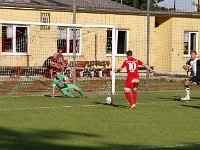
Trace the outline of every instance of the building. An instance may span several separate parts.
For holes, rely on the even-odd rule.
[[[200,30],[199,20],[199,13],[185,12],[151,12],[150,21],[150,65],[155,67],[156,70],[160,72],[173,73],[184,73],[182,70],[182,66],[189,59],[191,50],[198,50],[198,45],[199,41],[198,34]],[[72,60],[72,27],[54,26],[37,26],[29,24],[24,25],[1,23],[0,26],[1,37],[0,44],[0,62],[1,66],[43,66],[45,60],[57,52],[57,49],[63,49],[65,58],[70,61]],[[110,0],[77,0],[77,15],[76,20],[77,24],[94,25],[111,25],[116,27],[117,49],[116,65],[118,68],[126,57],[125,53],[128,49],[133,50],[134,56],[146,62],[147,58],[147,20],[146,11],[141,11],[131,7],[114,2]],[[0,11],[1,21],[38,22],[60,24],[72,24],[73,17],[72,12],[72,0],[0,0]],[[111,61],[111,30],[107,28],[76,28],[77,55],[77,60],[107,60]]]

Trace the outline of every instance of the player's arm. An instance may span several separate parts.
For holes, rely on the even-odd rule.
[[[190,66],[186,65],[183,65],[183,69],[187,71],[191,70],[190,69]]]
[[[192,61],[191,60],[187,61],[185,65],[184,64],[182,68],[187,71],[189,72],[191,67],[190,65],[190,61]]]
[[[189,66],[188,61],[185,65],[184,64],[182,68],[187,71],[190,71],[190,64]]]
[[[151,72],[156,73],[155,70],[154,70],[149,66],[146,64],[142,63],[142,66],[146,67],[145,68],[150,70]]]
[[[122,71],[123,68],[121,67],[117,69],[115,69],[115,73],[116,71],[117,73],[121,71]]]
[[[62,65],[65,66],[67,65],[64,59],[63,54],[62,56]]]
[[[123,71],[121,70],[125,67],[126,63],[126,60],[125,60],[120,68],[116,69],[115,68],[115,72],[117,72],[117,73],[121,71]]]
[[[55,85],[53,82],[52,89],[52,94],[51,98],[54,98],[55,92],[56,83]]]
[[[65,76],[65,79],[64,84],[68,84],[71,83],[69,79],[67,79],[69,78]]]
[[[64,84],[68,84],[71,83],[69,79],[65,81]]]

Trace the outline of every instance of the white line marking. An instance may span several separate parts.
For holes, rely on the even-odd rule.
[[[100,106],[98,105],[82,105],[81,106],[85,107],[89,107]]]
[[[42,109],[54,109],[65,108],[80,107],[94,107],[103,106],[103,102],[102,104],[94,105],[90,104],[86,105],[88,104],[83,105],[71,106],[67,105],[61,106],[52,106],[36,107],[27,107],[11,108],[3,108],[1,109],[0,107],[0,111],[4,111],[8,110],[6,111],[11,110],[9,111],[16,110],[27,110]],[[144,105],[148,104],[146,105],[153,104],[160,104],[175,103],[173,102],[153,102],[149,103],[136,103],[139,105]],[[127,105],[128,107],[128,103],[124,103]]]
[[[77,106],[70,106],[67,105],[63,106],[59,106],[45,107],[31,107],[33,108],[29,107],[31,108],[27,107],[15,108],[10,108],[0,109],[0,111],[5,111],[8,110],[6,111],[10,110],[12,111],[13,110],[28,110],[43,109],[55,109],[64,108],[68,108],[77,107]],[[99,105],[78,105],[79,108],[80,107],[88,107],[101,106]]]

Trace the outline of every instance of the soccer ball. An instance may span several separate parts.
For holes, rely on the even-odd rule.
[[[107,97],[106,99],[106,103],[110,105],[111,103],[112,105],[112,100],[113,102],[112,97]]]

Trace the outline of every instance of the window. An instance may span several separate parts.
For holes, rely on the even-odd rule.
[[[126,30],[116,30],[117,47],[117,54],[126,54],[126,52],[128,49],[128,31]],[[106,52],[107,54],[111,54],[112,52],[112,30],[107,30],[107,45]]]
[[[198,32],[184,32],[184,55],[190,55],[191,51],[195,51],[193,50],[197,51],[198,49]]]
[[[3,25],[2,28],[2,52],[9,53],[27,53],[28,51],[28,27],[13,25]]]
[[[112,30],[107,30],[107,43],[106,52],[107,54],[111,54],[112,52]]]
[[[62,49],[63,51],[63,53],[69,54],[73,54],[73,30],[72,28],[60,27],[58,28],[57,43],[57,49]],[[76,29],[76,53],[79,54],[80,52],[80,29]]]
[[[41,21],[39,22],[44,23],[50,23],[50,13],[41,13]],[[43,30],[50,30],[50,26],[41,26],[40,29]]]
[[[127,48],[127,31],[118,31],[117,42],[117,54],[126,54]]]

